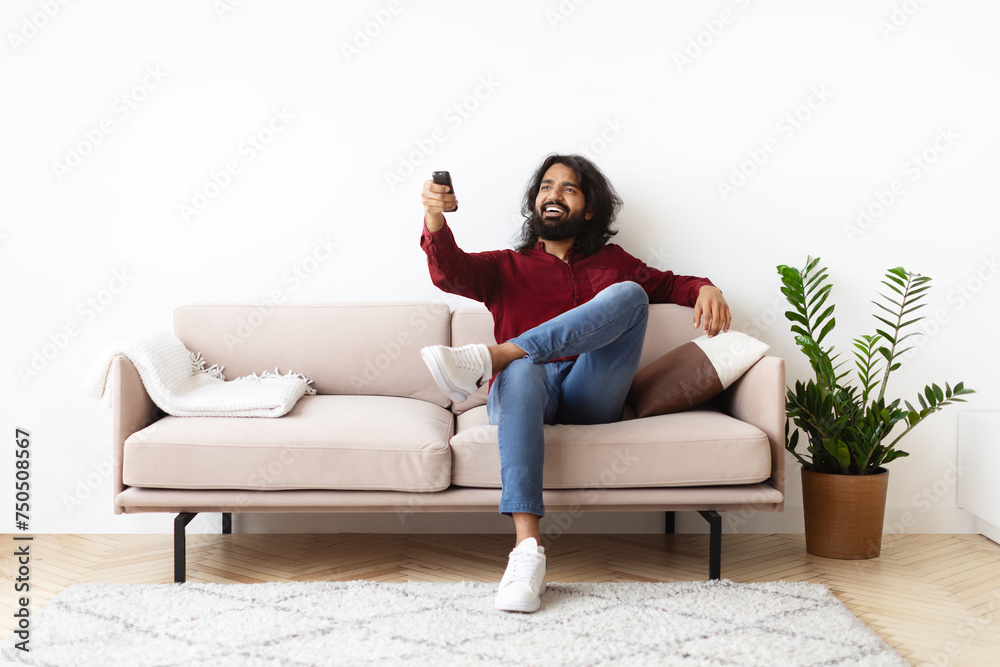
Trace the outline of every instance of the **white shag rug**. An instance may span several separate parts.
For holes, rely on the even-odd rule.
[[[14,648],[15,635],[3,639],[0,657],[13,664],[122,666],[257,665],[305,666],[320,665],[534,666],[749,665],[761,666],[826,665],[900,666],[909,664],[821,585],[783,582],[739,584],[724,580],[713,582],[655,583],[549,583],[539,611],[533,614],[502,612],[492,608],[495,583],[383,583],[366,581],[305,583],[120,585],[116,584],[80,584],[69,587],[33,617],[28,654]]]

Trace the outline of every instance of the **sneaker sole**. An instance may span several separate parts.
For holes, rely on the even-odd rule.
[[[455,403],[459,403],[468,399],[470,394],[452,383],[445,372],[439,359],[432,349],[428,348],[421,349],[421,356],[431,373],[440,390],[450,399]]]
[[[499,596],[495,597],[494,603],[494,607],[499,610],[506,611],[512,611],[530,613],[538,611],[540,607],[540,601],[541,595],[546,591],[546,582],[543,580],[538,596],[534,600],[525,602],[519,601],[502,601]]]
[[[540,598],[536,598],[535,600],[526,602],[519,602],[513,601],[505,602],[498,600],[494,600],[494,607],[499,610],[529,613],[536,612],[540,607]]]

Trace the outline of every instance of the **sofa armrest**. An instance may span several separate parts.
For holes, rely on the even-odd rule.
[[[112,361],[111,368],[112,414],[112,459],[114,495],[115,499],[125,488],[122,480],[123,470],[123,453],[125,440],[134,433],[157,421],[163,414],[148,395],[137,370],[130,360],[119,354]],[[124,512],[116,504],[115,509],[116,515]]]
[[[783,358],[764,356],[721,395],[720,405],[723,411],[730,416],[758,427],[767,435],[771,450],[771,476],[768,483],[784,494],[785,484],[785,449],[784,445],[785,405],[785,366]]]

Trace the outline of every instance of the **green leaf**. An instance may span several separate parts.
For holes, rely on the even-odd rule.
[[[817,327],[828,317],[834,312],[835,306],[831,305],[818,317],[814,319]]]
[[[910,455],[906,452],[898,450],[889,450],[883,458],[882,463],[888,463],[895,459],[905,457]]]
[[[831,330],[835,327],[837,319],[833,318],[825,325],[823,329],[820,333],[818,339],[817,337],[817,342],[821,342]]]
[[[817,300],[822,298],[824,299],[831,293],[832,285],[826,284],[815,291],[810,293],[809,304],[811,307],[815,304]],[[811,285],[807,285],[806,288],[808,292]]]
[[[843,441],[839,440],[825,439],[822,444],[826,451],[834,457],[840,465],[841,469],[846,473],[850,468],[850,452],[848,447]]]
[[[876,315],[875,318],[880,321],[887,325],[891,328],[895,328],[895,323],[884,318],[880,316]],[[886,338],[886,339],[890,341],[894,341],[894,337],[885,332],[881,330],[877,330],[879,334]]]
[[[781,287],[781,292],[791,301],[794,303],[797,303],[799,299],[799,292],[791,288],[786,282],[786,286]]]
[[[803,273],[804,285],[807,291],[815,285],[819,284],[827,277],[825,268],[820,269],[806,280],[805,277],[809,275],[811,270],[811,264]]]
[[[902,294],[903,292],[901,288],[905,287],[906,282],[897,278],[887,275],[887,280],[880,281],[886,286],[890,289],[899,294]]]
[[[831,291],[829,285],[820,292],[820,297],[817,302],[816,298],[808,304],[810,308],[809,317],[814,317],[816,312],[821,308],[828,298]],[[831,305],[830,310],[834,309]]]
[[[887,312],[891,315],[895,316],[897,315],[897,311],[889,308],[881,303],[874,301],[872,301],[873,304]],[[897,308],[899,305],[897,302]],[[889,325],[892,326],[892,324]]]
[[[935,395],[930,386],[925,386],[924,394],[926,397],[930,406],[934,406],[936,403],[936,399]]]
[[[909,313],[924,307],[928,304],[919,304],[903,310],[900,314],[902,316],[908,315]]]
[[[784,314],[787,319],[794,322],[798,322],[808,327],[809,323],[806,317],[800,314],[793,311],[786,311]]]

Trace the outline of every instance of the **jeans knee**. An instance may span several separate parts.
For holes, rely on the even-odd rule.
[[[537,364],[532,362],[526,356],[511,362],[507,366],[499,375],[497,379],[498,382],[503,381],[507,384],[520,383],[524,382],[531,383],[545,383],[546,375],[544,364]]]
[[[544,406],[548,397],[548,385],[545,364],[536,364],[524,357],[510,363],[504,370],[499,373],[488,395],[487,410],[491,424],[495,425],[499,424],[502,405],[524,406]]]
[[[649,300],[648,295],[642,287],[637,283],[633,281],[624,281],[612,285],[605,289],[617,299],[621,299],[639,305],[649,305]]]

